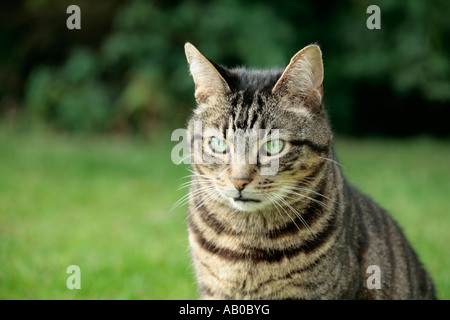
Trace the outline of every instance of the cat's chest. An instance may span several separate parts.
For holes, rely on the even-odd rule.
[[[211,270],[203,275],[202,280],[208,287],[213,288],[205,298],[232,299],[249,299],[253,300],[262,299],[288,299],[294,297],[304,299],[318,299],[325,298],[338,288],[334,285],[336,281],[332,279],[332,275],[328,274],[317,274],[313,276],[300,272],[294,272],[287,276],[278,271],[283,266],[277,265],[269,266],[260,264],[258,265],[232,265],[210,266]],[[212,278],[211,271],[215,274]]]
[[[224,264],[211,266],[212,270],[218,276],[209,283],[216,288],[220,288],[221,294],[222,296],[233,299],[261,299],[274,298],[274,294],[283,286],[276,271],[276,268],[259,264],[244,263],[242,264]]]
[[[250,256],[251,252],[243,253],[243,259],[236,260],[236,256],[232,259],[226,259],[218,253],[211,255],[204,255],[194,249],[197,255],[194,255],[194,263],[198,279],[201,285],[205,290],[204,298],[225,299],[285,299],[290,297],[317,298],[317,294],[322,294],[330,290],[330,288],[321,288],[317,287],[313,289],[309,287],[311,282],[319,282],[324,284],[327,283],[319,279],[321,275],[311,271],[308,266],[285,259],[279,261],[253,262],[249,259],[245,259],[245,254]],[[194,243],[194,247],[198,244]]]

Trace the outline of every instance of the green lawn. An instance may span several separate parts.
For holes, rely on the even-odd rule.
[[[170,152],[175,143],[170,141],[170,134],[162,135],[156,142],[114,137],[73,137],[42,133],[36,134],[22,133],[7,129],[0,129],[0,299],[197,299],[195,281],[188,251],[185,206],[169,212],[172,205],[184,194],[186,189],[177,192],[177,186],[186,181],[187,167],[171,164]],[[336,149],[345,172],[349,179],[391,212],[404,229],[435,281],[440,298],[450,299],[450,255],[447,246],[450,241],[450,234],[447,230],[450,226],[450,142],[421,138],[402,140],[364,140],[341,138],[336,142]],[[66,287],[67,267],[74,264],[81,268],[81,290],[70,290]]]

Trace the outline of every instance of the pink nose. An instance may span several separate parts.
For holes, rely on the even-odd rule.
[[[236,177],[231,177],[230,180],[234,185],[236,188],[236,189],[240,191],[244,189],[246,185],[250,183],[251,180],[247,177],[240,177],[234,178]]]

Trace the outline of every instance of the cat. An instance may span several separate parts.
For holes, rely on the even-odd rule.
[[[209,60],[190,43],[185,43],[185,51],[195,88],[196,107],[188,123],[188,130],[192,144],[192,157],[197,156],[204,161],[193,162],[189,193],[188,226],[190,248],[200,296],[204,299],[436,299],[434,285],[400,228],[387,212],[353,186],[344,178],[333,148],[333,137],[328,118],[322,102],[324,73],[321,50],[317,44],[309,45],[294,55],[285,69],[260,70],[241,68],[228,69]],[[262,174],[262,169],[275,162],[277,171],[272,174]],[[238,161],[238,153],[256,157],[256,162]],[[201,134],[195,133],[195,122],[202,125]],[[238,139],[251,131],[254,139]],[[378,271],[377,278],[371,279],[372,270]]]

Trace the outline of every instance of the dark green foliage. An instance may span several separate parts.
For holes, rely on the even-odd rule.
[[[168,125],[183,126],[194,104],[192,83],[183,51],[183,43],[190,41],[215,62],[229,66],[240,65],[259,67],[285,66],[292,55],[306,45],[315,42],[321,45],[325,63],[325,103],[335,130],[342,133],[360,133],[409,134],[423,132],[450,134],[444,115],[450,100],[450,44],[445,40],[450,38],[450,4],[445,0],[423,1],[404,1],[384,0],[377,3],[381,10],[381,30],[369,30],[366,26],[368,1],[329,3],[294,1],[242,1],[232,0],[210,1],[110,1],[96,4],[91,1],[75,1],[81,8],[82,30],[68,30],[65,25],[67,4],[54,0],[28,1],[7,5],[1,10],[0,117],[10,117],[19,113],[62,130],[75,131],[108,131],[151,133]],[[423,116],[424,105],[431,116]]]

